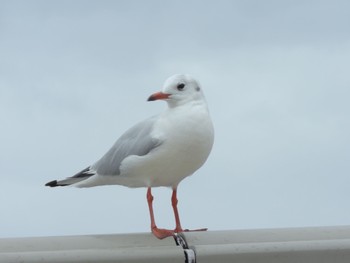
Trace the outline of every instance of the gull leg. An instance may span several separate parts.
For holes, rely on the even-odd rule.
[[[172,205],[174,213],[176,225],[174,232],[176,233],[183,232],[201,231],[207,231],[207,228],[198,229],[194,230],[184,229],[186,230],[182,229],[182,228],[179,215],[177,206],[178,202],[177,195],[177,188],[174,188],[173,191],[171,201],[172,201]]]
[[[160,229],[156,226],[153,209],[153,197],[151,191],[151,187],[148,187],[147,194],[147,200],[149,208],[150,217],[151,221],[151,230],[154,236],[155,236],[159,239],[162,239],[171,236],[173,236],[174,232],[170,230],[164,229]]]
[[[177,195],[177,189],[175,188],[174,187],[171,200],[174,213],[175,218],[176,226],[174,231],[175,233],[182,232],[184,231],[181,226],[179,215],[177,207],[178,202]]]

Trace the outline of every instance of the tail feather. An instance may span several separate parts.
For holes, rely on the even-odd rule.
[[[54,180],[49,182],[44,185],[46,186],[53,187],[62,186],[66,186],[74,184],[79,182],[85,180],[95,174],[95,173],[90,170],[90,167],[87,167],[87,168],[83,170],[75,175],[71,177],[69,177],[63,180],[58,180],[60,181]]]

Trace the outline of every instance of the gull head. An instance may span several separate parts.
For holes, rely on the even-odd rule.
[[[189,103],[195,101],[204,101],[204,96],[202,90],[199,83],[191,76],[186,74],[177,74],[168,78],[165,82],[163,86],[162,91],[152,94],[148,99],[148,101],[161,100],[165,100],[171,108],[173,107]]]

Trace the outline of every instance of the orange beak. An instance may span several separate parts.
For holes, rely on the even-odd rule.
[[[153,94],[148,98],[148,101],[163,100],[165,100],[169,98],[170,94],[167,94],[162,92],[158,92]]]

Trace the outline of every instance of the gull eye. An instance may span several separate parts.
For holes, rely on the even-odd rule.
[[[177,90],[182,91],[184,89],[185,85],[184,83],[181,83],[177,85]]]

